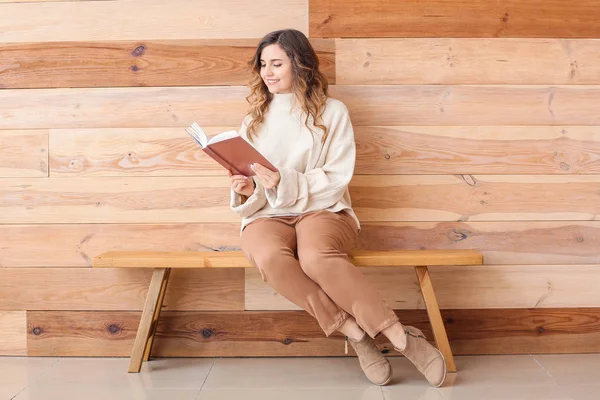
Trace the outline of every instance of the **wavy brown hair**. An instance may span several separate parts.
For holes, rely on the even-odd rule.
[[[322,117],[328,95],[328,84],[326,76],[319,69],[319,60],[307,37],[301,31],[290,29],[273,31],[266,35],[260,42],[252,59],[249,63],[252,74],[249,84],[250,94],[246,99],[250,105],[247,115],[251,116],[251,120],[247,127],[248,138],[252,141],[258,128],[263,121],[273,96],[269,91],[260,74],[261,68],[260,60],[263,49],[269,45],[276,44],[282,48],[291,61],[292,67],[292,85],[291,89],[304,112],[304,123],[308,128],[308,120],[311,115],[315,126],[323,130],[323,143],[328,135],[328,128],[323,124]]]

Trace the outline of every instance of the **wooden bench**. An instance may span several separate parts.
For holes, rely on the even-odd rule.
[[[241,251],[209,252],[182,251],[176,252],[129,251],[116,251],[105,253],[93,259],[93,268],[154,268],[133,348],[128,371],[138,373],[143,362],[149,359],[158,321],[170,274],[171,268],[246,268],[253,267],[247,260]],[[407,266],[415,268],[436,344],[445,357],[448,372],[457,372],[448,339],[428,271],[428,266],[446,266],[479,265],[483,264],[483,257],[479,252],[472,250],[397,250],[395,251],[355,251],[350,256],[353,263],[360,267],[394,267]]]

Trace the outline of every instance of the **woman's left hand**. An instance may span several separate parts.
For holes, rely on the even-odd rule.
[[[280,181],[280,173],[277,171],[273,171],[257,163],[251,165],[252,170],[256,173],[257,178],[263,186],[263,187],[267,189],[271,189],[276,187]]]

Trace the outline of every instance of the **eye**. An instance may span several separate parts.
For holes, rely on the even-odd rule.
[[[279,67],[283,64],[274,64],[275,67]]]

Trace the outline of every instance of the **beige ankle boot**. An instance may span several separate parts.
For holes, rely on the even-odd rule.
[[[418,371],[422,373],[432,386],[439,387],[443,384],[447,373],[445,360],[441,352],[427,341],[423,333],[417,328],[410,326],[403,326],[407,337],[407,343],[404,350],[394,349],[400,352],[414,364]]]
[[[349,338],[347,340],[355,351],[358,356],[360,365],[367,378],[375,385],[386,385],[392,379],[392,369],[391,365],[384,355],[378,350],[373,340],[366,332],[360,341],[355,341]]]

